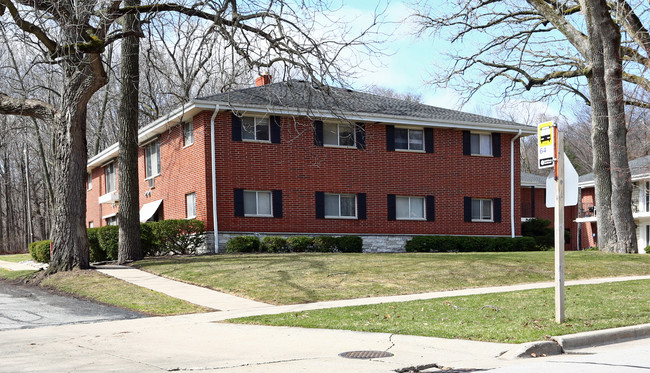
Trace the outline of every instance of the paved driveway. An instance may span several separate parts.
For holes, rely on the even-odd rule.
[[[0,282],[0,330],[19,329],[68,324],[113,320],[132,319],[144,316],[134,312],[122,310],[114,307],[106,306],[65,296],[51,294],[40,289],[26,286]]]

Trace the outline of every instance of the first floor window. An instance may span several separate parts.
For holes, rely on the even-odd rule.
[[[242,121],[242,140],[265,141],[270,141],[270,131],[269,118],[243,117],[241,123]]]
[[[183,146],[186,147],[193,144],[193,124],[190,122],[186,123],[183,123],[182,127],[183,129]]]
[[[269,191],[243,191],[244,203],[244,212],[245,216],[273,216],[272,209],[272,193]]]
[[[424,151],[424,129],[399,128],[395,128],[394,132],[395,136],[395,149]]]
[[[356,195],[352,194],[325,194],[325,218],[356,218]]]
[[[88,227],[90,228],[94,228],[94,223],[95,222],[91,221],[88,223]]]
[[[146,146],[145,151],[145,168],[146,178],[151,178],[156,176],[161,173],[160,156],[160,148],[159,141],[157,140]]]
[[[117,226],[118,224],[118,218],[117,216],[114,216],[106,218],[106,221],[107,225],[113,226]]]
[[[105,166],[106,189],[106,193],[108,193],[116,191],[117,185],[116,181],[116,177],[115,162],[111,162],[111,163]]]
[[[493,204],[492,206],[493,201],[490,199],[472,199],[471,213],[472,221],[493,221]]]
[[[325,145],[347,147],[356,147],[355,136],[356,131],[354,125],[352,124],[325,123],[323,126],[323,144]]]
[[[493,154],[492,149],[492,134],[486,134],[472,133],[470,138],[471,150],[471,155],[480,155],[489,156]]]
[[[188,193],[190,194],[186,194],[186,217],[189,218],[195,218],[196,216],[196,197],[195,193]]]
[[[405,220],[409,219],[416,220],[425,220],[425,201],[424,197],[402,197],[398,196],[395,198],[396,206],[396,218]]]

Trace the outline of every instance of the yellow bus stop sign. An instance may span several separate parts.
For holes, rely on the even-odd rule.
[[[538,125],[538,166],[540,169],[554,167],[554,142],[555,140],[553,134],[553,122],[547,122]]]

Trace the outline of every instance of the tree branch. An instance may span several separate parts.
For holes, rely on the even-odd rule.
[[[0,93],[0,114],[9,115],[26,116],[52,122],[51,121],[61,113],[53,106],[47,103],[38,100],[13,98],[3,93]]]

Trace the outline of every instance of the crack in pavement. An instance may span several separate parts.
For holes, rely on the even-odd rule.
[[[281,363],[292,362],[313,360],[317,360],[319,358],[297,358],[295,359],[289,359],[272,361],[253,363],[244,364],[228,366],[216,367],[207,367],[185,368],[179,368],[181,367],[168,369],[166,370],[172,372],[181,371],[193,371],[216,370],[227,369],[266,365]]]

